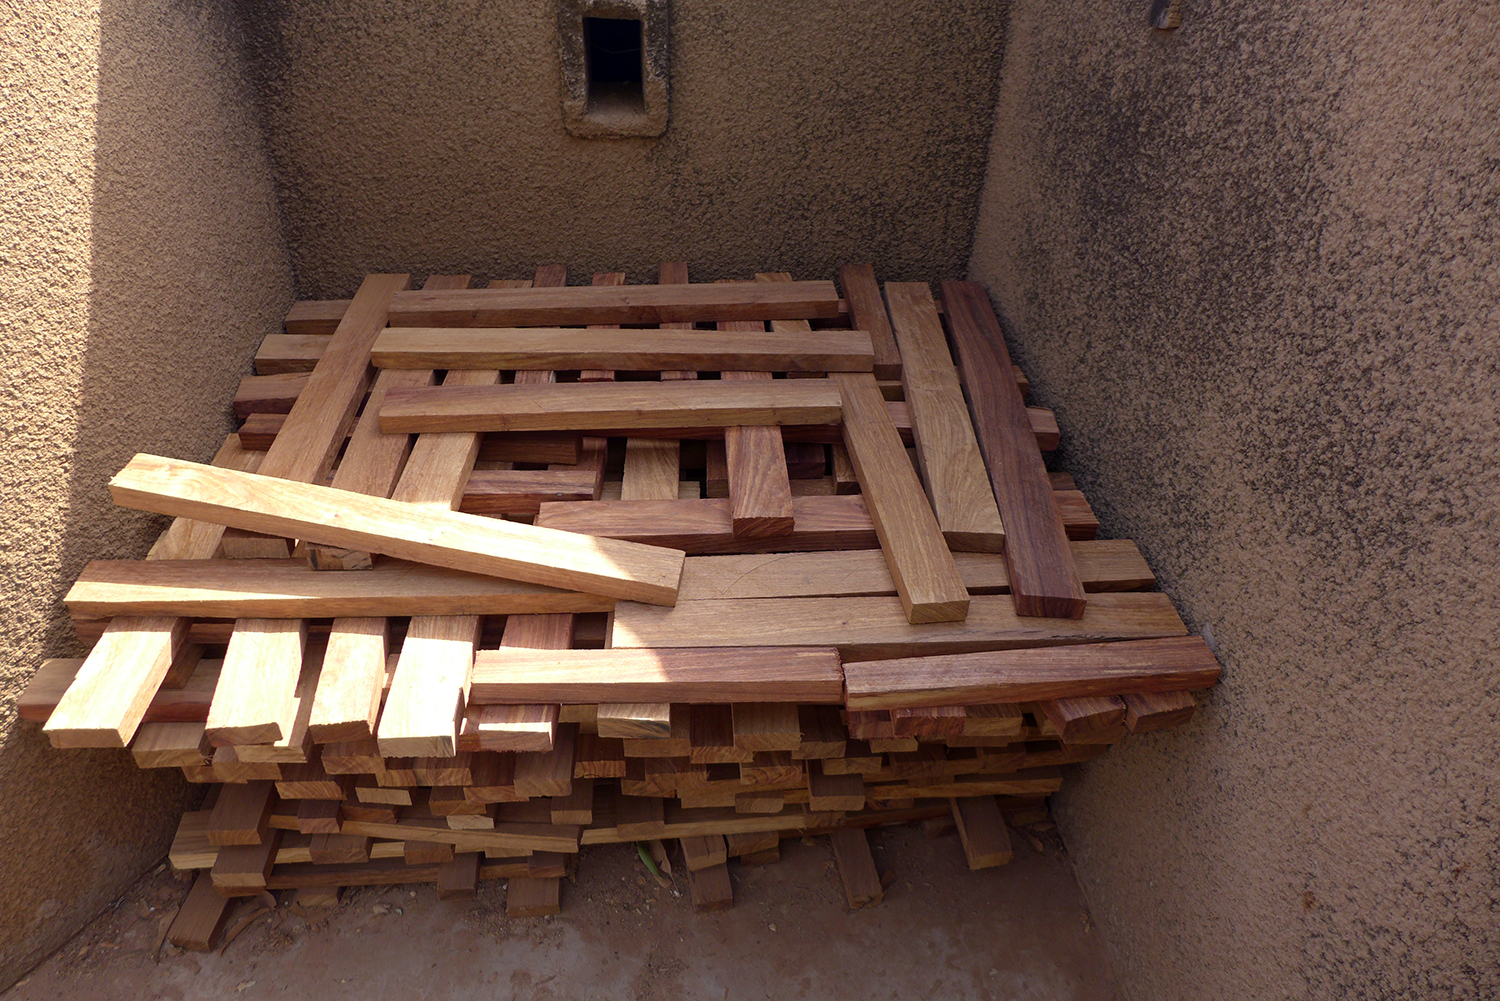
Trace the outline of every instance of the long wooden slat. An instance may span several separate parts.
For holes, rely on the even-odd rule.
[[[787,535],[794,529],[795,518],[782,433],[778,427],[740,425],[724,428],[727,490],[730,503],[731,531],[737,537],[756,538]],[[733,382],[774,384],[771,372],[779,369],[773,364],[756,370],[721,373],[721,379]],[[720,322],[719,330],[751,334],[753,339],[765,336],[765,324],[756,321]]]
[[[685,562],[678,602],[709,599],[895,595],[895,586],[880,550],[846,550],[823,553],[790,553],[713,556],[690,556]],[[1091,592],[1143,590],[1154,585],[1154,577],[1136,545],[1131,540],[1096,540],[1069,543],[1086,589]],[[995,554],[955,553],[955,563],[970,595],[1008,593],[1009,581],[1003,559]]]
[[[683,553],[617,541],[586,537],[428,507],[418,509],[407,503],[139,454],[110,483],[112,497],[123,506],[222,522],[253,531],[284,534],[314,541],[380,552],[403,559],[646,602],[674,602]]]
[[[873,370],[874,377],[881,380],[901,379],[902,363],[872,266],[868,264],[846,264],[840,267],[839,279],[854,327],[869,332],[875,356]]]
[[[332,625],[310,714],[308,728],[312,739],[320,743],[365,740],[373,736],[387,670],[388,626],[386,619],[373,615],[336,617]],[[364,578],[368,574],[350,575]]]
[[[464,710],[463,692],[479,637],[480,619],[475,616],[413,616],[378,726],[377,738],[381,753],[388,757],[409,756],[453,756],[457,751],[458,722]]]
[[[202,661],[182,689],[160,688],[150,700],[142,717],[142,724],[156,723],[199,722],[206,720],[219,672],[218,662]],[[41,664],[16,702],[17,713],[22,719],[45,724],[53,715],[84,661],[77,658],[55,658],[46,660]]]
[[[485,327],[602,324],[656,324],[679,321],[749,320],[833,318],[839,316],[839,298],[832,282],[816,281],[769,286],[704,284],[473,290],[445,292],[408,292],[397,295],[391,305],[391,323],[395,326],[446,326]]]
[[[528,703],[546,700],[567,704],[610,703],[742,703],[765,702],[835,703],[843,700],[843,682],[837,654],[827,646],[757,648],[744,643],[745,648],[687,649],[530,650],[508,649],[479,651],[471,678],[470,701],[476,703]]]
[[[834,645],[845,661],[1009,649],[1028,646],[1072,644],[1186,635],[1186,628],[1165,594],[1147,592],[1096,595],[1083,619],[1044,619],[1018,616],[1007,596],[976,596],[964,623],[911,625],[898,598],[885,597],[796,598],[685,602],[671,610],[631,603],[617,604],[611,638],[615,648],[709,647]]]
[[[1067,545],[1066,535],[1044,465],[1033,444],[1031,425],[1012,373],[1012,366],[1003,335],[982,283],[945,281],[942,288],[948,326],[953,339],[960,376],[1007,535],[1005,550],[1017,612],[1022,615],[1078,618],[1089,604]]]
[[[208,736],[215,745],[272,743],[289,736],[297,713],[296,691],[307,643],[307,630],[304,620],[238,618],[226,652],[207,725]]]
[[[883,886],[873,860],[865,831],[860,828],[835,830],[830,837],[850,910],[876,905],[883,899]]]
[[[284,320],[283,327],[288,334],[333,334],[351,303],[347,298],[334,300],[302,300],[294,302]]]
[[[841,413],[839,388],[827,379],[803,379],[759,382],[718,381],[616,382],[551,385],[509,385],[455,389],[444,387],[389,392],[380,413],[380,426],[385,433],[634,429],[671,429],[709,426],[825,424],[839,421]]]
[[[866,710],[910,706],[951,706],[1111,696],[1132,693],[1202,690],[1216,684],[1221,668],[1201,637],[1183,637],[1045,647],[845,664],[847,703],[850,709]]]
[[[885,287],[892,323],[901,353],[905,399],[911,414],[915,444],[925,486],[939,524],[951,550],[998,553],[1004,548],[1004,529],[930,288],[926,283],[887,283]]]
[[[515,370],[603,369],[631,371],[685,370],[702,371],[870,372],[873,356],[868,333],[861,331],[827,330],[800,334],[768,332],[759,324],[754,338],[727,332],[739,328],[723,327],[719,332],[671,329],[643,330],[607,330],[576,328],[484,328],[476,329],[391,327],[382,332],[373,345],[371,361],[381,369],[488,368]]]
[[[925,494],[901,445],[873,377],[866,375],[837,375],[833,377],[843,396],[845,412],[844,435],[846,444],[906,615],[911,624],[962,621],[969,611],[969,597]]]
[[[373,569],[355,574],[329,574],[311,570],[303,560],[169,561],[96,561],[88,564],[64,600],[77,618],[170,614],[200,617],[320,618],[456,614],[475,615],[610,611],[615,599],[387,558],[378,556]]]

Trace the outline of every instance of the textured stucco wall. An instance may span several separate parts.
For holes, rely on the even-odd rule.
[[[317,298],[348,294],[365,271],[468,272],[479,278],[524,276],[540,261],[566,262],[576,283],[601,270],[627,270],[632,281],[652,281],[658,260],[687,259],[695,280],[748,276],[755,270],[780,269],[808,277],[832,277],[839,261],[872,259],[881,274],[895,278],[958,274],[965,267],[984,166],[1000,52],[1001,6],[988,0],[835,0],[831,2],[680,0],[672,4],[670,125],[655,139],[578,139],[564,132],[554,0],[493,3],[470,0],[273,0],[242,6],[260,72],[263,113],[300,292]]]
[[[1017,0],[1012,6],[992,150],[970,269],[1001,306],[1016,355],[1063,426],[1064,460],[1088,492],[1110,535],[1136,538],[1193,628],[1209,627],[1226,673],[1198,722],[1186,731],[1140,739],[1083,770],[1062,798],[1062,819],[1081,879],[1133,999],[1496,997],[1500,992],[1496,756],[1500,741],[1500,562],[1495,549],[1500,487],[1500,159],[1500,22],[1487,5],[1185,3],[1182,30],[1161,36],[1145,28],[1146,0]]]
[[[12,3],[0,19],[0,511],[0,883],[0,985],[7,984],[94,914],[163,852],[170,838],[172,807],[185,793],[180,776],[138,771],[124,752],[53,752],[34,725],[16,721],[13,701],[42,657],[74,653],[72,632],[58,599],[87,558],[142,555],[162,523],[110,506],[104,483],[134,452],[144,449],[206,461],[230,426],[227,402],[259,339],[276,326],[292,296],[290,269],[234,21],[215,2],[108,0],[100,3]]]

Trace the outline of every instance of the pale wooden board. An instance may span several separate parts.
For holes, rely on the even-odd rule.
[[[238,618],[224,659],[207,722],[208,738],[216,745],[270,743],[290,736],[297,709],[296,691],[307,643],[306,623],[302,620]]]
[[[778,427],[737,426],[726,428],[724,438],[728,497],[730,502],[731,531],[736,538],[759,538],[791,534],[795,526],[795,514],[782,435]],[[772,382],[769,372],[730,372],[721,377],[732,382]]]
[[[135,617],[125,616],[112,620],[51,712],[43,728],[54,748],[100,747],[121,748],[127,746],[146,715],[155,694],[169,670],[176,652],[186,641],[188,621],[170,616]]]
[[[615,599],[381,557],[371,570],[345,574],[315,572],[300,560],[95,561],[88,564],[64,600],[77,618],[165,614],[200,617],[316,618],[456,614],[504,615],[529,613],[609,611]]]
[[[684,321],[755,320],[806,318],[833,318],[839,315],[839,296],[832,282],[818,281],[771,285],[749,284],[696,284],[472,290],[447,292],[410,292],[399,294],[392,303],[390,315],[393,326],[452,326],[479,327],[597,324],[655,324]]]
[[[747,337],[738,332],[682,330],[609,330],[570,328],[386,328],[373,344],[371,361],[385,370],[447,369],[685,371],[870,372],[873,358],[869,335],[862,331],[827,330],[804,333],[767,332],[761,324],[757,336]]]
[[[975,596],[966,622],[911,625],[899,600],[887,597],[752,599],[686,602],[671,610],[624,602],[615,608],[612,642],[616,648],[806,646],[823,643],[837,646],[844,662],[901,657],[1186,635],[1186,628],[1167,597],[1158,593],[1124,593],[1095,595],[1082,620],[1018,617],[1008,596]]]
[[[1004,529],[930,287],[925,283],[887,282],[885,288],[892,325],[901,351],[903,384],[924,483],[942,532],[953,551],[1001,553],[1004,542]]]
[[[380,411],[380,426],[384,433],[529,431],[619,429],[670,429],[751,425],[812,425],[837,423],[841,417],[839,389],[828,379],[745,381],[596,382],[553,385],[508,385],[465,388],[440,387],[389,392]]]
[[[387,699],[378,724],[377,738],[381,752],[389,757],[426,755],[451,756],[457,752],[458,721],[463,711],[464,689],[479,636],[480,619],[475,616],[414,616],[410,624]]]
[[[109,484],[113,498],[123,506],[219,521],[253,531],[283,534],[452,568],[641,601],[674,602],[683,553],[612,540],[596,539],[428,507],[418,510],[406,503],[139,454]]]
[[[1201,638],[1181,635],[1171,638],[1056,646],[845,664],[844,670],[850,709],[877,709],[904,706],[971,705],[1124,694],[1134,692],[1200,690],[1215,685],[1221,668]],[[1084,622],[1104,599],[1093,601]]]
[[[595,723],[599,737],[636,740],[669,737],[672,729],[671,702],[605,703],[598,704]]]
[[[178,723],[142,723],[131,743],[131,754],[138,768],[202,766],[210,762],[212,751],[204,724],[196,722]]]
[[[744,649],[569,650],[565,651],[487,650],[478,652],[471,678],[470,701],[476,703],[524,703],[550,699],[564,704],[642,702],[708,703],[761,702],[839,703],[843,698],[843,683],[837,655],[828,647],[760,649],[746,644]]]
[[[884,595],[895,595],[895,586],[880,550],[848,550],[819,553],[789,553],[688,557],[679,592],[679,602],[710,599]],[[1071,547],[1087,591],[1142,590],[1154,585],[1154,577],[1135,543],[1129,540],[1072,541]],[[970,595],[1005,593],[1010,588],[1004,560],[995,554],[954,553],[954,561]]]
[[[147,560],[208,560],[218,554],[225,526],[178,517],[158,539],[146,556]],[[256,472],[265,453],[245,450],[237,434],[230,434],[211,461],[212,466],[248,472]]]
[[[388,631],[386,619],[382,617],[337,617],[331,627],[320,676],[309,718],[309,731],[312,739],[319,742],[365,740],[373,736],[387,669]],[[365,577],[366,572],[346,576]]]
[[[843,395],[845,414],[844,434],[846,447],[861,483],[862,491],[908,620],[913,624],[962,621],[969,612],[969,597],[925,494],[906,456],[872,376],[840,375],[833,377]]]
[[[626,441],[626,451],[621,490],[621,500],[668,500],[677,498],[680,475],[680,442],[667,439],[631,438]]]

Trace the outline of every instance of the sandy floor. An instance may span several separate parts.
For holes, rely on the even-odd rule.
[[[438,901],[432,887],[347,889],[336,909],[297,914],[289,892],[276,912],[260,917],[222,951],[207,956],[164,947],[158,964],[150,959],[159,929],[188,886],[165,867],[141,879],[115,906],[5,995],[9,999],[233,999],[276,998],[361,999],[631,999],[635,1001],[690,999],[1017,999],[1103,1001],[1116,997],[1111,974],[1055,831],[1013,832],[1017,859],[1001,868],[970,873],[955,835],[930,839],[911,826],[871,832],[876,862],[889,884],[881,906],[849,913],[827,839],[782,841],[782,862],[757,868],[731,863],[736,903],[728,912],[695,915],[680,872],[671,892],[652,883],[629,845],[584,849],[576,882],[563,883],[563,914],[550,919],[506,919],[503,881],[482,884],[477,901]]]

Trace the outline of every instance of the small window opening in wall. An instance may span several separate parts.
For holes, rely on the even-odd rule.
[[[583,19],[588,85],[588,103],[590,111],[619,111],[639,113],[644,109],[643,73],[642,22],[638,19],[588,17]]]

